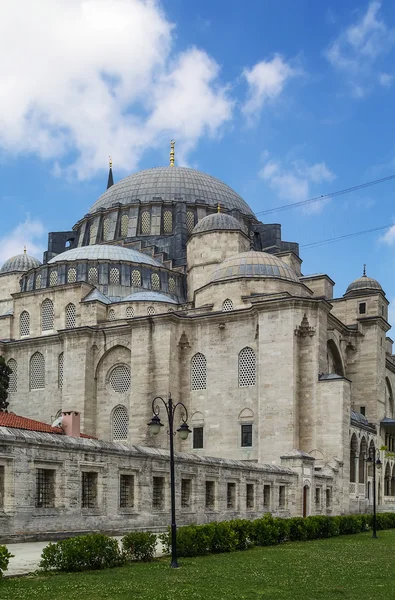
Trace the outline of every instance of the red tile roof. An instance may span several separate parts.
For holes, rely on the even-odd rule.
[[[0,426],[33,431],[51,433],[65,436],[64,431],[61,427],[54,427],[48,424],[24,417],[11,413],[0,412]],[[98,439],[91,436],[81,433],[81,438]]]

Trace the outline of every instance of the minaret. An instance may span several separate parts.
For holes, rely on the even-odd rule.
[[[108,178],[107,189],[114,185],[113,175],[112,170],[112,159],[110,155],[109,160],[109,171]]]
[[[170,166],[173,167],[175,166],[175,153],[174,149],[175,145],[175,140],[171,140],[170,146],[171,144],[170,155]]]

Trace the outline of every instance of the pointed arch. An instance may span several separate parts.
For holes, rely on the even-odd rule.
[[[366,469],[367,447],[367,442],[364,436],[361,439],[360,443],[359,454],[359,483],[365,483],[366,479]]]
[[[112,440],[127,440],[128,436],[129,428],[129,417],[127,408],[123,405],[118,405],[112,410],[111,421]]]
[[[256,356],[254,350],[250,347],[245,347],[239,352],[238,363],[238,373],[239,387],[256,386]]]
[[[392,418],[394,418],[394,404],[392,388],[390,381],[388,377],[386,377],[385,380],[385,417]]]
[[[190,384],[191,390],[202,390],[207,388],[207,363],[206,358],[203,353],[198,352],[193,356],[191,360],[190,373]]]
[[[20,337],[29,336],[30,334],[30,315],[28,311],[24,310],[20,315],[19,323],[20,331]]]
[[[64,352],[61,352],[58,357],[58,387],[61,389],[63,387],[64,367]]]
[[[30,390],[45,389],[45,360],[43,355],[39,352],[35,352],[30,358],[29,367],[29,384]]]
[[[358,453],[358,447],[359,449],[357,437],[355,433],[353,433],[350,443],[350,482],[356,483],[357,479],[356,466],[356,460]]]
[[[17,391],[18,378],[17,369],[17,361],[12,358],[8,360],[7,364],[11,371],[9,378],[9,383],[8,392],[11,393],[16,393]]]
[[[332,374],[333,373],[343,377],[345,376],[345,372],[341,355],[336,343],[332,338],[327,341],[327,374]]]
[[[65,325],[66,329],[76,328],[76,307],[73,303],[69,303],[66,307],[65,312]]]
[[[222,311],[225,312],[229,312],[233,310],[233,301],[228,298],[226,299],[225,299],[222,305]]]
[[[41,331],[50,331],[54,329],[54,308],[53,303],[48,297],[41,303]]]

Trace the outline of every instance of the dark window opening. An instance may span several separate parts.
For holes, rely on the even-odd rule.
[[[248,424],[250,425],[241,425],[241,446],[244,447],[251,447],[252,445],[252,424]]]
[[[254,485],[252,484],[246,484],[246,508],[249,509],[253,509],[255,504],[254,499]]]
[[[263,500],[264,508],[266,509],[270,509],[271,490],[271,486],[269,485],[264,485],[264,490],[263,488],[264,496]]]
[[[120,508],[132,508],[134,505],[134,476],[132,475],[120,474]]]
[[[0,509],[4,509],[5,500],[4,502],[5,488],[5,467],[0,465]]]
[[[366,312],[366,303],[364,302],[359,304],[359,314],[365,314]]]
[[[365,414],[365,410],[366,410],[365,406],[361,406],[360,409],[360,414],[363,414],[361,415],[366,416]]]
[[[165,481],[164,477],[153,477],[153,508],[160,509],[164,509],[164,487]]]
[[[202,449],[203,447],[203,427],[194,427],[193,430],[193,448],[196,449]]]
[[[326,506],[328,509],[331,505],[332,496],[332,492],[331,488],[327,488],[326,491]]]
[[[211,508],[212,510],[215,506],[215,482],[213,481],[206,481],[205,492],[205,504],[206,508]]]
[[[186,508],[190,508],[191,504],[192,488],[192,480],[190,479],[182,479],[181,482],[181,507]]]
[[[38,508],[44,508],[53,507],[55,502],[55,471],[48,469],[36,469],[36,497],[35,506]]]
[[[82,472],[82,508],[93,508],[97,506],[97,472]]]
[[[227,486],[227,508],[230,509],[235,509],[236,507],[236,483],[228,483]]]
[[[280,485],[279,488],[279,506],[280,508],[284,508],[285,506],[285,492],[286,490],[285,485]]]

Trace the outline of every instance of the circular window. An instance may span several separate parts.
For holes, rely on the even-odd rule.
[[[128,391],[130,387],[131,380],[131,376],[130,369],[125,365],[119,365],[114,368],[111,372],[109,376],[109,383],[111,387],[115,392],[120,393],[124,393]]]

